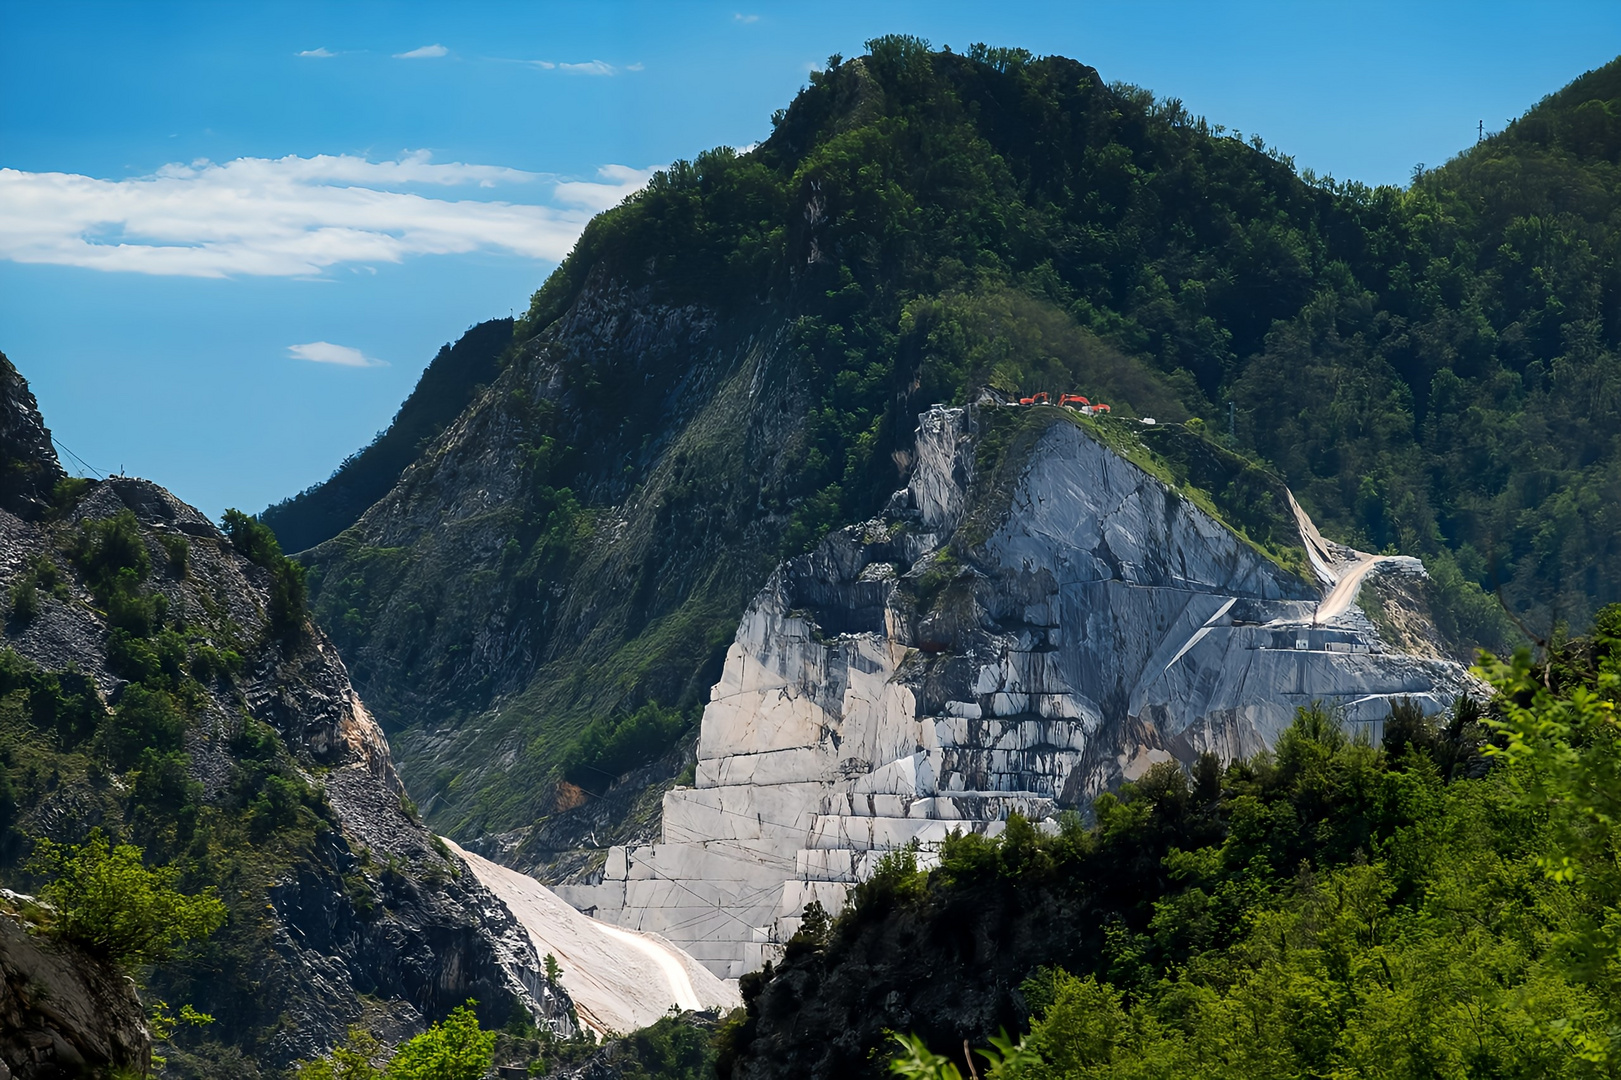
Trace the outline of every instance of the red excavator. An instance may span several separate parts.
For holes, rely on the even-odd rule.
[[[1108,404],[1099,402],[1100,403],[1093,403],[1091,407],[1095,413],[1107,413],[1111,412],[1110,406]]]
[[[1062,407],[1074,403],[1084,407],[1092,404],[1087,397],[1077,394],[1062,394],[1059,403]]]
[[[1050,404],[1050,399],[1048,393],[1044,392],[1039,392],[1029,397],[1020,397],[1019,403],[1026,406],[1038,403],[1045,404]]]

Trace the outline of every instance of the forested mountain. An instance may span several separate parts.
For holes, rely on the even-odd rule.
[[[895,36],[874,41],[861,59],[830,58],[750,154],[715,149],[657,175],[645,190],[595,220],[519,322],[502,372],[353,527],[307,554],[316,609],[400,749],[406,781],[432,821],[463,838],[511,831],[499,846],[519,865],[551,862],[595,829],[598,842],[645,826],[657,783],[682,769],[681,753],[658,757],[690,727],[743,607],[780,555],[807,549],[832,527],[872,515],[910,470],[915,414],[931,403],[969,400],[983,385],[1010,392],[1077,390],[1109,399],[1120,413],[1225,426],[1231,401],[1235,448],[1278,472],[1331,538],[1423,556],[1435,579],[1434,608],[1458,648],[1518,639],[1493,592],[1535,632],[1584,623],[1621,581],[1615,522],[1621,278],[1617,270],[1621,62],[1588,74],[1465,154],[1398,190],[1300,175],[1284,155],[1067,59],[977,47],[964,56]]]
[[[274,530],[280,543],[290,552],[301,551],[328,539],[352,525],[369,506],[388,492],[404,469],[465,408],[477,390],[496,376],[498,360],[511,343],[512,319],[494,319],[472,326],[454,345],[446,343],[435,356],[389,426],[367,446],[344,460],[329,479],[262,511],[259,518]]]

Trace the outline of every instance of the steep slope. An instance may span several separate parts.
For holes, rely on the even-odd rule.
[[[596,219],[515,328],[516,351],[499,377],[352,528],[308,553],[316,610],[397,743],[406,780],[434,823],[495,857],[560,880],[587,865],[579,847],[656,835],[660,789],[673,781],[738,619],[779,558],[809,550],[831,530],[873,516],[914,465],[913,418],[931,403],[966,404],[983,385],[1010,395],[1071,390],[1105,398],[1124,416],[1232,421],[1234,448],[1271,464],[1329,536],[1350,545],[1423,557],[1431,573],[1412,598],[1434,612],[1438,652],[1514,640],[1493,590],[1519,611],[1580,621],[1621,581],[1614,530],[1604,523],[1617,468],[1615,371],[1617,271],[1610,130],[1617,64],[1599,70],[1407,191],[1299,176],[1285,156],[1067,59],[976,47],[967,55],[932,51],[913,38],[883,38],[858,60],[831,59],[749,155],[715,150],[656,176],[645,191]]]
[[[477,878],[507,905],[529,934],[538,952],[555,957],[564,973],[562,978],[582,1024],[600,1035],[628,1032],[651,1025],[675,1009],[728,1012],[741,1003],[735,987],[718,979],[692,957],[654,935],[630,932],[582,914],[534,879],[451,845],[465,860]]]
[[[155,994],[175,1004],[191,1002],[218,1017],[216,1024],[183,1040],[170,1056],[176,1075],[254,1075],[332,1046],[351,1023],[365,1023],[389,1038],[409,1034],[472,996],[486,1019],[500,1024],[519,1013],[564,1034],[571,1030],[566,996],[547,983],[528,937],[505,909],[417,819],[395,775],[387,746],[328,641],[304,619],[301,575],[252,519],[227,516],[228,534],[154,484],[135,479],[42,481],[61,474],[25,383],[0,357],[0,472],[36,479],[0,499],[0,594],[7,599],[0,667],[0,881],[26,892],[32,883],[20,865],[36,836],[77,844],[96,826],[144,847],[148,860],[177,864],[188,890],[216,889],[229,908],[228,923],[191,957],[148,973]]]
[[[694,784],[664,794],[662,843],[610,849],[597,884],[558,886],[562,897],[609,920],[664,934],[723,976],[737,978],[779,956],[812,901],[834,914],[885,853],[917,843],[932,854],[953,830],[999,835],[1011,813],[1049,822],[1065,810],[1087,812],[1100,794],[1141,777],[1156,762],[1242,761],[1272,748],[1300,709],[1322,704],[1375,743],[1398,700],[1438,713],[1472,685],[1461,665],[1388,652],[1363,612],[1337,598],[1372,570],[1423,577],[1418,561],[1327,550],[1312,581],[1301,556],[1307,530],[1273,555],[1231,528],[1208,493],[1185,483],[1151,445],[1200,454],[1199,437],[1106,417],[1084,418],[1063,408],[986,405],[935,409],[922,416],[912,479],[877,519],[832,534],[815,552],[784,563],[746,611],[701,724]],[[1231,488],[1248,487],[1238,512],[1255,519],[1260,498],[1287,514],[1288,494],[1259,470],[1204,443],[1204,455],[1228,466]]]
[[[512,319],[494,319],[473,326],[453,345],[447,342],[432,360],[388,427],[370,444],[345,460],[329,479],[266,509],[259,517],[274,530],[282,547],[289,552],[302,551],[333,537],[350,526],[395,484],[401,472],[416,459],[426,444],[442,432],[464,410],[478,389],[492,381],[498,372],[497,362],[511,342]]]

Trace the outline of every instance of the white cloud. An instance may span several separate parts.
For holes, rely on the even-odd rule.
[[[338,55],[322,46],[314,49],[301,51],[294,55],[299,57],[318,58],[331,58]]]
[[[752,14],[734,13],[734,19],[741,23],[748,24],[753,23],[758,21],[760,17],[758,14]]]
[[[636,169],[620,165],[607,165],[598,169],[599,182],[568,181],[556,183],[555,200],[565,205],[579,207],[594,213],[611,208],[646,184],[657,169]]]
[[[436,43],[394,55],[394,58],[405,59],[441,58],[447,55],[449,51],[445,46]]]
[[[161,167],[154,176],[160,179],[198,180],[221,170],[227,178],[250,186],[282,181],[308,184],[333,182],[372,186],[423,184],[446,186],[474,183],[488,189],[500,183],[519,183],[540,179],[539,174],[504,167],[455,163],[432,164],[430,151],[420,150],[404,154],[398,161],[375,162],[349,155],[317,155],[306,159],[291,155],[278,159],[238,158],[219,166],[203,158],[191,164],[172,164]]]
[[[542,60],[521,61],[539,69],[546,70],[555,69],[557,65],[553,62]]]
[[[288,354],[295,358],[317,363],[359,368],[387,366],[386,362],[367,356],[360,350],[323,341],[288,346]]]
[[[319,275],[333,266],[397,263],[411,256],[491,251],[550,261],[562,260],[593,213],[613,205],[645,183],[652,171],[613,165],[603,167],[594,181],[563,181],[500,166],[432,162],[424,151],[375,163],[355,156],[286,157],[168,165],[149,176],[114,181],[67,173],[35,173],[0,167],[0,258],[22,263],[68,265],[123,272],[204,277]],[[451,199],[398,188],[465,185],[487,188],[506,184],[526,186],[532,193],[528,202]],[[549,201],[537,189],[552,182]]]
[[[639,72],[644,70],[644,64],[638,62],[626,66],[625,70],[633,72]]]
[[[611,76],[616,74],[617,70],[614,66],[599,60],[592,60],[587,62],[575,63],[561,63],[557,65],[560,70],[571,73],[598,76]]]

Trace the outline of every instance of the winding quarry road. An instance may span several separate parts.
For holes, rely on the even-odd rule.
[[[1358,558],[1356,562],[1338,570],[1338,581],[1318,605],[1316,616],[1317,622],[1326,621],[1344,613],[1355,601],[1363,579],[1372,568],[1386,557],[1357,552]]]
[[[664,974],[676,1003],[684,1010],[698,1010],[704,1007],[698,998],[686,969],[676,958],[672,949],[644,936],[621,929],[602,922],[593,921],[593,925],[600,932],[620,941],[649,957]]]
[[[1331,543],[1321,536],[1314,523],[1289,492],[1288,503],[1297,523],[1309,561],[1319,579],[1329,590],[1318,605],[1314,621],[1321,622],[1340,616],[1354,604],[1362,581],[1376,564],[1389,558],[1360,551]],[[1347,562],[1336,558],[1336,550],[1354,555],[1354,561]]]

